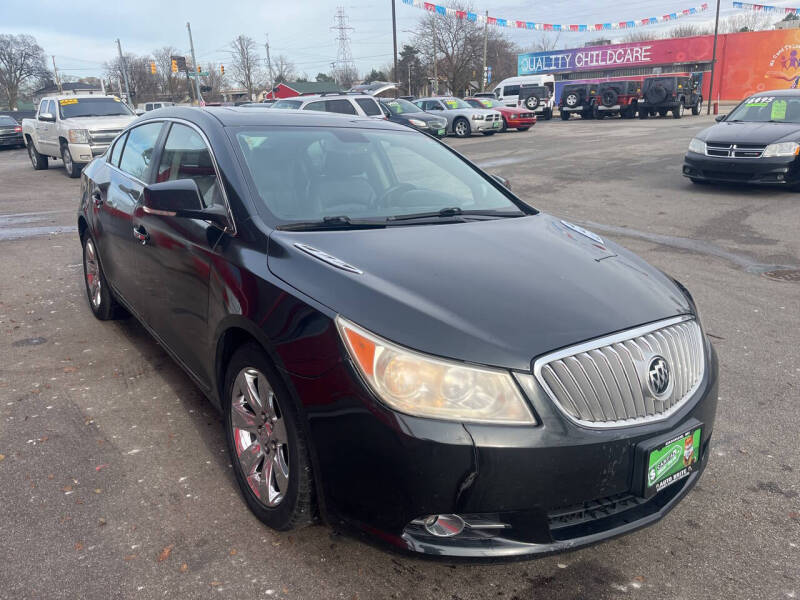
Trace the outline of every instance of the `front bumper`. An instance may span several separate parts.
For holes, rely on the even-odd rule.
[[[97,145],[69,143],[68,146],[72,159],[76,163],[88,163],[95,157],[104,153],[110,144],[103,144]]]
[[[662,518],[694,486],[706,464],[717,404],[717,356],[709,344],[705,376],[695,395],[679,411],[662,421],[619,429],[589,430],[567,421],[536,382],[528,396],[541,425],[522,427],[454,423],[411,417],[388,410],[365,389],[351,365],[345,361],[319,379],[292,379],[300,398],[318,398],[336,388],[337,400],[329,405],[307,406],[310,433],[315,447],[325,513],[331,522],[351,528],[403,550],[445,557],[476,558],[530,557],[577,548],[639,529]],[[695,473],[646,500],[635,495],[642,473],[635,472],[636,445],[687,428],[695,420],[703,424],[700,461]],[[458,514],[468,521],[502,523],[503,529],[469,529],[451,538],[433,537],[418,522],[426,515]]]
[[[739,183],[782,185],[792,185],[800,183],[800,166],[796,157],[754,158],[732,158],[708,156],[688,151],[684,159],[682,174],[686,177],[698,180]]]
[[[502,124],[502,120],[493,120],[489,121],[485,120],[471,120],[471,126],[474,131],[479,131],[479,132],[495,130],[496,131],[500,130]],[[494,126],[496,122],[498,125]]]
[[[508,128],[530,127],[536,124],[537,120],[534,116],[533,118],[515,118],[517,119],[509,118],[506,119]]]

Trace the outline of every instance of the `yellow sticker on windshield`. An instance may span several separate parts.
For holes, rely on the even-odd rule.
[[[448,107],[452,108],[456,108],[459,106],[458,105],[457,101],[453,100],[447,100],[449,101],[445,101],[445,103]]]
[[[775,100],[772,104],[771,109],[771,113],[770,120],[781,121],[785,120],[786,116],[787,108],[787,102],[783,100]]]
[[[59,104],[63,106],[66,105],[77,104],[78,102],[79,101],[75,98],[69,98],[67,99],[63,99],[59,101]]]
[[[114,100],[118,102],[122,102],[121,101],[119,98],[115,97],[113,97]]]

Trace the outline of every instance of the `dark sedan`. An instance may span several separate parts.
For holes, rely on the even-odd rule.
[[[709,181],[800,186],[800,90],[791,89],[762,92],[743,101],[729,114],[717,118],[718,123],[700,132],[690,143],[684,160],[683,175],[696,184]]]
[[[24,147],[24,142],[21,124],[11,117],[3,115],[0,115],[0,147],[6,147],[10,146],[19,147]]]
[[[101,321],[131,312],[182,367],[222,413],[233,471],[250,510],[267,525],[283,531],[321,519],[410,551],[457,557],[512,557],[569,550],[637,529],[661,519],[696,484],[708,460],[717,400],[717,362],[689,293],[681,284],[626,250],[573,223],[538,212],[489,175],[434,138],[389,121],[308,111],[174,108],[151,112],[124,130],[107,152],[83,170],[78,223],[89,307]]]
[[[411,127],[437,137],[444,137],[446,134],[447,120],[441,117],[423,111],[418,107],[409,101],[398,98],[396,99],[380,99],[381,106],[388,120],[397,123]]]

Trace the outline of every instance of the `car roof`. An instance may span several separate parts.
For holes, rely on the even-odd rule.
[[[83,99],[120,99],[116,96],[112,95],[90,94],[60,94],[58,95],[46,96],[41,99],[46,100],[51,100],[76,99],[80,100]]]
[[[283,98],[286,100],[301,100],[330,99],[347,98],[358,99],[369,98],[374,100],[376,98],[370,94],[360,93],[345,93],[329,92],[331,93],[316,94],[312,94],[287,98]]]
[[[148,112],[140,121],[163,118],[183,119],[201,126],[212,127],[267,126],[318,127],[343,127],[381,129],[408,131],[407,127],[392,123],[387,120],[380,120],[369,117],[365,117],[320,111],[303,111],[292,109],[272,108],[268,110],[256,110],[246,107],[182,107],[177,106],[163,108]]]

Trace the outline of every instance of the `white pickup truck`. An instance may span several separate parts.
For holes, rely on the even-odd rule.
[[[48,169],[48,158],[62,159],[68,175],[73,178],[79,177],[83,166],[105,151],[121,130],[137,117],[128,107],[115,96],[83,95],[58,95],[41,99],[35,118],[22,120],[23,135],[34,170]]]

